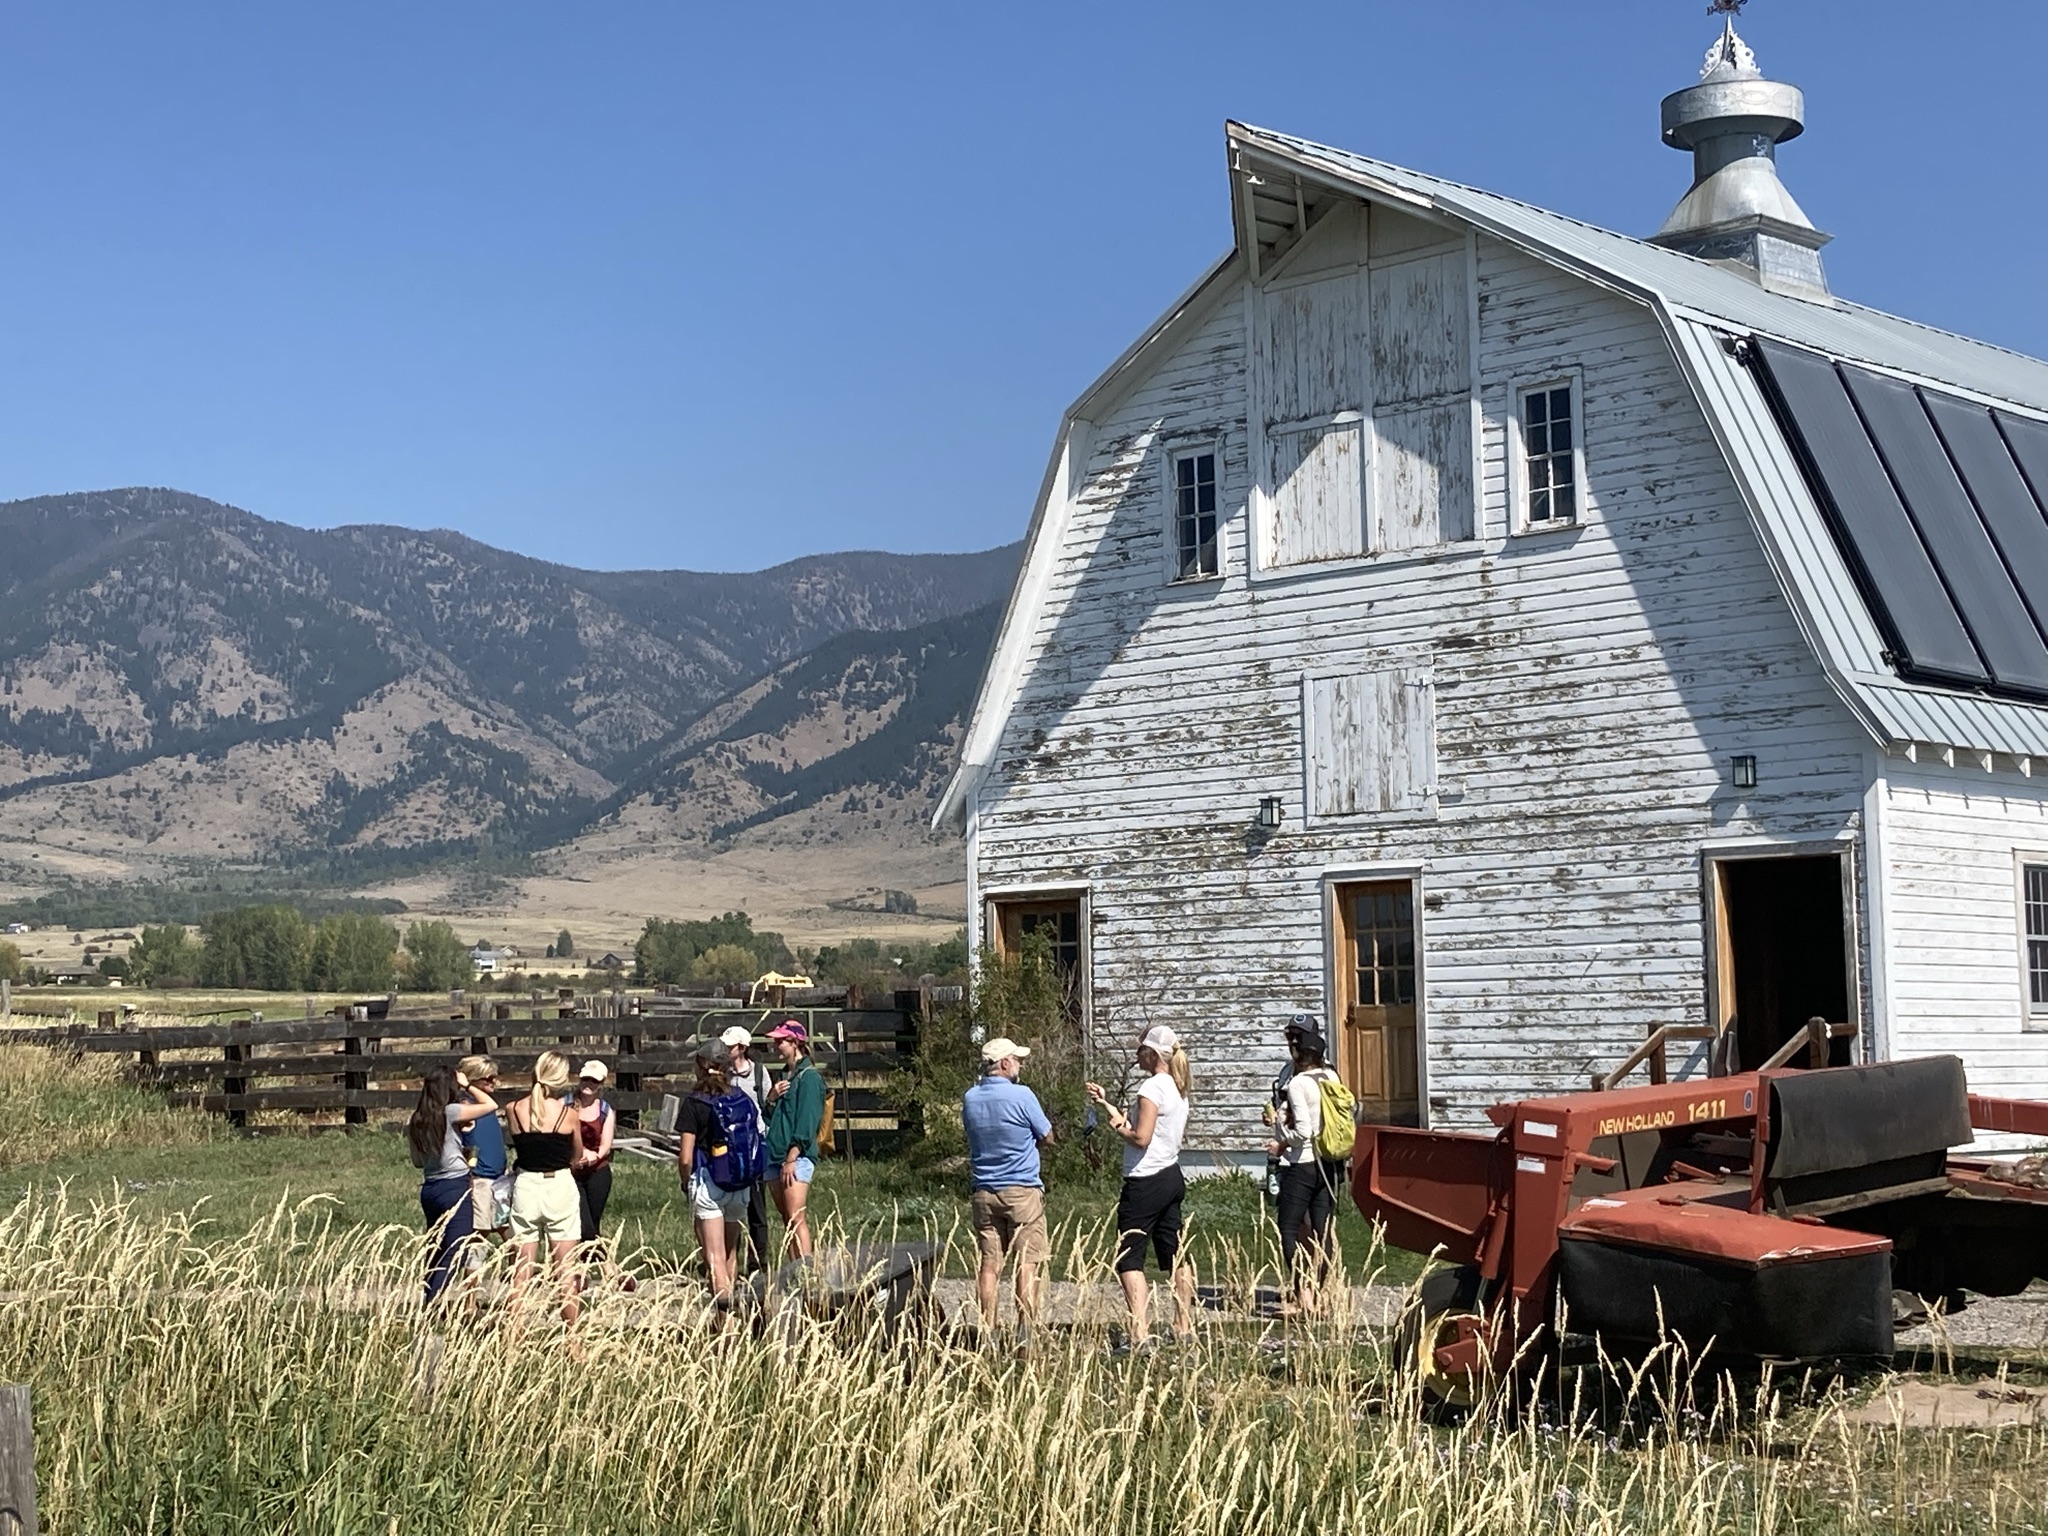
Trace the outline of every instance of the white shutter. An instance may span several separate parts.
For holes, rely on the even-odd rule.
[[[1268,565],[1287,566],[1360,556],[1367,550],[1364,497],[1366,441],[1362,419],[1294,430],[1270,429],[1268,435],[1270,502]]]
[[[1377,526],[1374,548],[1386,550],[1422,548],[1471,538],[1474,526],[1469,280],[1466,252],[1459,251],[1374,265],[1371,275],[1371,355],[1375,392],[1373,504]]]
[[[1429,668],[1409,666],[1338,677],[1304,679],[1304,723],[1308,810],[1313,818],[1388,812],[1421,813],[1430,809],[1435,773],[1432,676]]]
[[[1359,557],[1368,551],[1367,503],[1371,441],[1365,422],[1370,409],[1370,350],[1366,334],[1369,294],[1365,272],[1354,270],[1339,275],[1272,287],[1258,294],[1253,363],[1257,419],[1264,445],[1259,463],[1260,563],[1266,569]]]

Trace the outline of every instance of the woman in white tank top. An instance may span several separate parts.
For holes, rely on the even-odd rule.
[[[1194,1286],[1192,1270],[1179,1262],[1185,1181],[1178,1161],[1189,1115],[1189,1064],[1173,1030],[1157,1025],[1146,1033],[1136,1051],[1144,1076],[1128,1113],[1113,1107],[1099,1084],[1085,1085],[1090,1098],[1108,1113],[1110,1127],[1124,1142],[1124,1177],[1117,1208],[1118,1251],[1115,1265],[1133,1322],[1128,1348],[1143,1351],[1150,1349],[1149,1320],[1150,1287],[1145,1272],[1145,1254],[1149,1243],[1160,1269],[1169,1275],[1178,1306],[1175,1334],[1182,1342],[1191,1341],[1194,1331]]]

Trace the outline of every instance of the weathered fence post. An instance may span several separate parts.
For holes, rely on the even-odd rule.
[[[361,1037],[345,1037],[342,1043],[344,1058],[344,1123],[350,1125],[368,1124],[368,1109],[354,1096],[368,1090],[369,1079],[361,1060],[366,1051],[366,1040]],[[368,1011],[355,1005],[347,1008],[347,1015],[352,1023],[364,1018]]]
[[[234,1075],[231,1069],[223,1077],[222,1088],[225,1099],[247,1093],[248,1078]],[[248,1061],[248,1045],[231,1040],[222,1047],[224,1061],[230,1064]],[[224,1110],[228,1123],[238,1127],[247,1125],[246,1109],[229,1105]],[[228,1026],[231,1037],[235,1027],[231,1022]]]
[[[616,1081],[619,1095],[640,1093],[642,1078],[637,1066],[638,1038],[635,1034],[622,1033],[617,1036],[617,1052]],[[640,1122],[638,1108],[620,1108],[617,1113],[619,1127],[623,1129],[638,1129]]]
[[[0,1385],[0,1536],[38,1536],[39,1528],[37,1511],[31,1391],[27,1384]]]

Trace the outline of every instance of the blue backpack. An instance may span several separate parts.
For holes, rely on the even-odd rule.
[[[724,1191],[740,1191],[761,1180],[766,1174],[767,1155],[754,1102],[746,1093],[735,1088],[715,1098],[701,1094],[693,1096],[711,1108],[721,1129],[723,1145],[707,1147],[700,1136],[694,1159],[695,1167],[705,1171],[713,1184]]]

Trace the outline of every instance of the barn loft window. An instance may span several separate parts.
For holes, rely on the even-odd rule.
[[[1520,424],[1522,452],[1523,526],[1531,531],[1572,526],[1578,521],[1583,475],[1578,414],[1578,391],[1573,381],[1556,381],[1522,391],[1520,399]]]
[[[1174,580],[1193,580],[1216,577],[1220,571],[1217,525],[1218,488],[1217,483],[1217,454],[1211,450],[1175,454],[1172,463],[1173,523],[1175,546]]]
[[[2048,1022],[2048,864],[2029,864],[2022,865],[2024,944],[2024,960],[2026,973],[2028,1016],[2036,1022]]]

